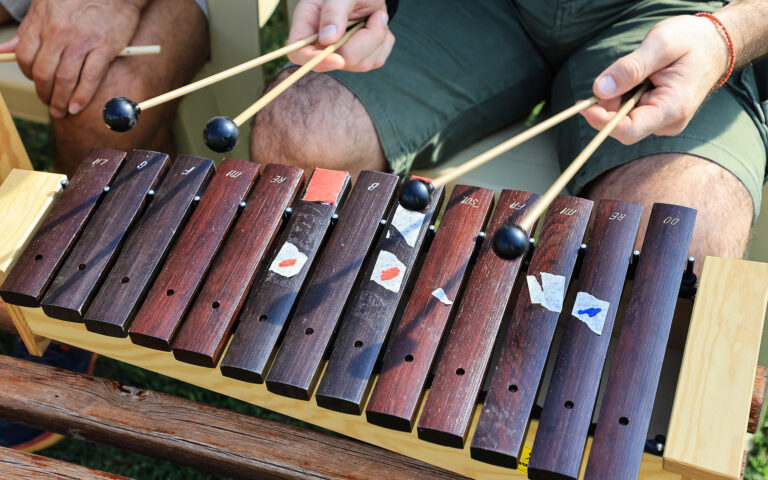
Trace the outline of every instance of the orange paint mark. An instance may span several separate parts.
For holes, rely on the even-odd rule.
[[[337,204],[340,199],[345,183],[349,177],[349,172],[343,171],[331,170],[316,168],[310,180],[302,200],[309,201]]]
[[[432,183],[433,181],[433,179],[414,175],[410,177],[412,179],[421,180],[428,183]]]
[[[279,267],[282,268],[294,266],[297,262],[297,258],[292,258],[283,261],[278,264]]]
[[[382,281],[386,281],[391,280],[397,277],[400,273],[400,269],[397,267],[392,267],[390,268],[382,271],[381,273],[381,277],[380,277]]]

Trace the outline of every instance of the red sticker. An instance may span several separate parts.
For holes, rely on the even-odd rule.
[[[296,258],[292,258],[280,262],[279,265],[280,268],[283,268],[292,266],[296,264],[297,260]]]
[[[397,267],[392,267],[390,268],[382,271],[381,273],[381,277],[380,277],[382,281],[386,281],[391,280],[397,277],[400,273],[400,269]]]
[[[410,179],[421,180],[428,183],[432,183],[433,181],[433,179],[414,175],[410,177],[412,178]]]
[[[341,195],[344,185],[349,175],[347,171],[329,170],[320,168],[316,168],[312,176],[302,199],[306,201],[320,202],[333,204],[337,204]]]

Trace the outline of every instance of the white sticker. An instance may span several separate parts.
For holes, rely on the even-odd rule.
[[[453,302],[448,298],[445,292],[442,288],[438,288],[432,292],[432,295],[438,299],[441,302],[446,305],[452,305]]]
[[[572,311],[572,315],[583,322],[596,334],[601,335],[610,304],[608,302],[598,299],[591,295],[585,292],[578,292],[575,301],[574,306]]]
[[[409,246],[413,247],[418,239],[419,233],[424,221],[426,214],[416,211],[409,210],[399,205],[398,205],[392,220],[392,226],[397,229],[404,238],[406,242]]]
[[[301,271],[307,260],[307,255],[299,251],[295,245],[287,241],[281,248],[270,267],[270,271],[285,277],[291,277],[296,275]]]
[[[538,282],[534,275],[527,275],[527,282],[530,298],[532,304],[540,304],[545,308],[553,312],[559,313],[562,309],[565,292],[565,277],[551,274],[545,272],[541,272],[541,286]]]
[[[393,254],[387,251],[382,250],[377,259],[372,273],[371,280],[394,293],[398,293],[401,287],[406,271],[406,266]]]

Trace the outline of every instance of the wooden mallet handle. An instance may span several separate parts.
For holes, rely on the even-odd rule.
[[[630,99],[626,101],[613,117],[597,134],[562,173],[558,178],[522,220],[519,225],[522,230],[528,231],[556,197],[562,191],[588,159],[615,128],[618,124],[635,106],[639,101],[642,96],[650,87],[650,83],[645,83],[634,93]]]
[[[193,92],[223,80],[227,79],[276,59],[312,44],[317,41],[319,35],[315,34],[278,49],[207,77],[176,89],[139,103],[139,107],[141,111],[145,110]],[[348,21],[348,27],[365,22],[365,19]]]
[[[356,24],[351,28],[335,43],[327,47],[314,57],[269,91],[253,104],[232,120],[238,127],[254,116],[259,111],[324,60],[338,49],[355,33],[365,25],[361,22]]]
[[[454,169],[434,179],[432,183],[436,189],[453,181],[504,153],[568,119],[592,105],[598,102],[594,96],[587,99],[581,100],[570,107],[532,127],[516,135],[496,146],[467,161]]]
[[[135,56],[155,54],[160,54],[162,49],[160,45],[147,45],[143,46],[130,46],[126,47],[117,55],[123,57],[130,56]],[[11,62],[16,61],[16,53],[0,53],[0,62]]]

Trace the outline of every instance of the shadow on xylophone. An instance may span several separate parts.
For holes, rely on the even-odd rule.
[[[607,200],[597,202],[566,196],[556,198],[541,223],[536,246],[526,258],[513,261],[498,258],[488,240],[504,224],[517,224],[539,196],[511,189],[501,192],[495,211],[493,191],[458,184],[446,201],[443,187],[434,190],[427,210],[411,212],[396,203],[397,176],[363,171],[353,187],[346,172],[317,169],[304,189],[302,170],[282,165],[264,165],[226,158],[216,170],[211,160],[183,155],[171,163],[167,155],[147,151],[121,152],[94,148],[62,193],[1,287],[3,301],[26,308],[34,331],[143,366],[477,478],[501,478],[525,467],[530,478],[679,478],[691,457],[681,446],[698,437],[687,418],[662,413],[650,431],[657,434],[670,422],[669,461],[643,453],[675,308],[690,306],[690,298],[678,302],[685,271],[695,211],[678,205],[654,205],[641,256],[632,252],[641,212],[639,205]],[[734,261],[755,268],[748,283],[755,293],[736,300],[764,310],[768,270],[758,263]],[[684,359],[675,410],[684,411],[701,396],[679,391],[699,365],[687,368]],[[707,259],[699,289],[721,288],[706,273],[723,259]],[[689,331],[686,356],[702,352]],[[674,379],[679,369],[679,354],[665,365]],[[709,328],[703,319],[697,324],[696,338]],[[738,415],[749,410],[749,397],[738,409]],[[709,306],[696,306],[704,318]],[[434,225],[445,202],[438,229]]]

